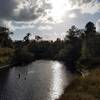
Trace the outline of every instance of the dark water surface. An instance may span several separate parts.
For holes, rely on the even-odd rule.
[[[65,67],[63,64],[57,61],[36,61],[29,65],[24,67],[14,67],[4,71],[0,71],[0,100],[54,100],[60,96],[63,92],[63,88],[64,89],[66,85],[68,85],[72,78],[71,74],[68,72],[66,72]]]

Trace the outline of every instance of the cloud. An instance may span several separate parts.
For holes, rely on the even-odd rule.
[[[58,20],[59,18],[60,20],[60,12],[62,12],[62,10],[57,12],[56,10],[58,10],[55,6],[57,5],[54,6],[56,8],[54,9],[53,9],[58,15],[56,16],[57,15],[54,13],[52,14],[55,14],[55,16],[51,16],[49,15],[51,14],[47,14],[52,10],[52,7],[53,5],[49,2],[47,2],[51,0],[0,0],[0,23],[1,21],[0,25],[2,26],[2,25],[7,27],[11,27],[9,28],[14,29],[15,26],[15,29],[33,28],[35,26],[30,24],[31,21],[37,24],[38,22],[48,24],[56,24],[60,22],[58,21],[56,22],[52,19],[55,18],[57,19],[57,17],[58,16]],[[63,6],[63,2],[67,1],[66,6],[65,6],[63,10],[68,12],[69,10],[69,12],[73,10],[78,9],[84,14],[85,13],[93,14],[100,11],[100,4],[99,0],[62,0],[62,4]],[[38,29],[47,30],[51,30],[51,27],[50,26],[44,27],[43,26]],[[19,24],[18,23],[14,24],[15,21],[21,23],[19,22],[23,22],[22,25],[23,23],[22,27],[18,27]],[[69,17],[72,18],[76,17],[76,15],[74,14],[69,14]],[[60,2],[59,5],[60,6],[62,7]],[[52,0],[53,4],[54,2],[54,0]],[[68,3],[70,4],[67,5],[67,3]],[[26,26],[27,25],[29,26],[26,27]],[[57,6],[59,9],[58,5]],[[67,9],[70,8],[72,9]],[[56,1],[55,3],[56,5]],[[25,26],[25,24],[26,22],[26,24]],[[45,29],[46,28],[48,29]]]
[[[14,20],[21,21],[27,21],[34,20],[42,16],[44,16],[48,13],[45,11],[51,8],[49,4],[48,4],[46,0],[23,0],[23,2],[20,2],[18,6],[17,5],[17,9],[15,9],[16,15],[14,18]]]
[[[12,16],[14,16],[14,9],[16,9],[18,4],[17,0],[0,0],[0,18],[3,19],[1,18],[6,19],[11,19]]]
[[[32,8],[28,9],[30,8],[22,8],[24,9],[20,9],[20,10],[16,16],[15,16],[14,20],[19,21],[29,21],[37,19],[39,16],[40,15],[36,14],[34,10],[36,9]]]
[[[88,13],[93,14],[100,11],[100,3],[96,2],[97,1],[93,2],[92,0],[92,2],[85,4],[84,4],[80,7],[82,11],[82,13]]]
[[[15,26],[14,25],[14,29],[20,30],[25,29],[30,29],[36,27],[34,25],[28,24],[29,25],[25,24],[27,25]]]
[[[49,0],[0,0],[0,19],[12,20],[21,21],[29,21],[34,20],[40,17],[43,18],[47,16],[45,15],[49,15],[47,13],[52,9],[52,5],[47,1]],[[99,0],[68,0],[71,5],[75,6],[74,9],[79,9],[83,12],[81,13],[90,13],[92,14],[98,12],[100,9],[100,4]],[[53,19],[48,16],[47,18],[48,20],[51,19]],[[68,9],[68,8],[69,7],[65,8]],[[71,8],[70,10],[72,10]]]
[[[63,41],[66,35],[66,32],[62,32],[64,33],[54,33],[54,36],[57,38],[61,38]]]
[[[74,18],[77,17],[75,13],[71,13],[71,15],[70,13],[68,17],[70,18]]]
[[[51,8],[50,5],[45,1],[47,0],[0,0],[0,20],[5,21],[6,19],[6,22],[13,21],[11,22],[16,21],[32,21],[37,19],[42,16],[45,16],[46,14],[46,10]]]
[[[14,22],[6,20],[0,20],[0,26],[6,27],[10,29],[10,31],[20,30],[25,29],[31,29],[35,27],[34,23],[32,22],[20,22],[14,21]]]
[[[1,20],[0,18],[0,26],[9,28],[11,30],[9,31],[14,31],[15,29],[12,23],[12,21],[5,20]]]
[[[51,8],[50,5],[45,1],[47,0],[0,0],[0,18],[3,18],[7,20],[7,19],[10,20],[10,19],[13,20],[21,21],[24,20],[24,21],[33,20],[37,18],[42,15],[45,15],[46,14],[46,10]]]
[[[76,9],[80,9],[80,10],[84,15],[84,13],[95,14],[96,12],[100,12],[100,1],[98,0],[71,0],[71,3],[74,7],[76,4]]]
[[[13,23],[14,29],[20,30],[25,29],[30,29],[35,28],[35,24],[34,21],[25,21],[27,22],[21,21],[14,21]]]
[[[39,30],[52,30],[53,28],[51,26],[47,25],[43,26],[38,27]]]
[[[51,40],[49,39],[53,40],[57,40],[55,39],[60,38],[61,40],[65,40],[64,39],[66,35],[66,33],[65,32],[59,33],[53,32],[55,33],[49,34],[47,34],[44,36],[46,40]]]
[[[99,33],[100,31],[100,18],[96,23],[96,29]]]

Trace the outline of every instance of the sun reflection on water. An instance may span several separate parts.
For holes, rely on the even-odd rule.
[[[51,92],[50,95],[51,95],[51,99],[50,100],[54,100],[57,98],[63,93],[63,90],[65,86],[69,83],[69,80],[67,80],[67,78],[65,78],[65,77],[67,74],[65,75],[65,72],[64,72],[65,69],[64,69],[65,67],[60,63],[59,62],[56,62],[52,64],[52,69],[53,69],[53,75],[52,75],[52,83],[51,83],[51,88],[50,91]],[[67,81],[68,81],[68,82]],[[67,83],[67,84],[66,83]],[[63,88],[63,89],[62,88]]]

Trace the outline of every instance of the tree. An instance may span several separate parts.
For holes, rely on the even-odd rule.
[[[29,42],[29,38],[31,34],[29,33],[28,32],[24,38],[25,45],[26,44],[30,43]]]
[[[75,39],[76,39],[80,36],[80,32],[82,32],[74,25],[72,26],[71,27],[67,32],[68,34],[67,36],[66,34],[65,41],[71,42],[69,43],[73,43]]]
[[[93,22],[88,22],[85,27],[85,33],[86,39],[85,37],[86,41],[85,39],[86,43],[86,48],[88,52],[89,57],[94,56],[95,56],[95,48],[96,42],[95,44],[96,40],[96,28]]]
[[[98,33],[97,35],[96,28],[93,22],[88,22],[85,26],[85,28],[82,38],[81,54],[79,61],[78,60],[79,67],[82,66],[85,68],[87,66],[93,63],[93,59],[96,57],[98,57],[96,56],[100,54],[99,50],[100,52],[99,48],[100,48],[99,44],[100,46],[100,36]]]
[[[37,35],[36,34],[35,38],[37,41],[42,39],[43,38],[39,36]]]
[[[88,22],[85,27],[85,33],[87,38],[95,35],[96,31],[96,28],[93,22]]]
[[[81,32],[81,30],[79,30],[76,26],[72,26],[67,32],[68,33],[65,38],[66,47],[66,51],[67,51],[65,55],[66,55],[65,58],[70,70],[75,71],[75,66],[77,61],[80,56],[81,44],[80,36]]]
[[[0,27],[0,46],[3,47],[12,47],[12,41],[10,37],[11,34],[13,34],[12,31],[11,33],[9,29],[4,27]]]
[[[57,37],[56,42],[61,42],[61,40],[62,39],[58,38]]]

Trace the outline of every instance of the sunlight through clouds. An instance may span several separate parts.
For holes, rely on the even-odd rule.
[[[50,2],[52,6],[51,12],[47,15],[50,16],[51,16],[55,22],[62,22],[62,19],[67,12],[68,11],[72,9],[72,7],[69,1],[67,0],[50,0]]]
[[[71,13],[70,15],[69,13],[69,18],[73,18],[77,17],[75,13]]]
[[[79,24],[80,26],[81,20],[82,22],[81,18],[85,20],[84,21],[81,26],[82,26],[84,22],[85,25],[85,21],[88,21],[94,19],[93,21],[96,23],[99,19],[100,17],[98,18],[100,11],[100,0],[0,0],[0,26],[4,26],[9,28],[15,32],[16,34],[19,33],[23,33],[23,34],[27,31],[36,31],[36,33],[38,33],[42,31],[42,33],[47,34],[45,33],[49,31],[49,34],[58,32],[56,33],[63,33],[65,32],[65,28],[64,28],[65,23],[67,24],[67,28],[73,24]],[[21,26],[19,26],[19,23],[21,23]],[[93,18],[92,16],[97,16]],[[43,27],[44,26],[48,26],[47,27]],[[56,34],[55,37],[57,37]],[[14,23],[17,22],[16,24]],[[78,18],[78,22],[77,20]],[[80,22],[79,20],[80,18]],[[41,27],[39,26],[43,26]]]

